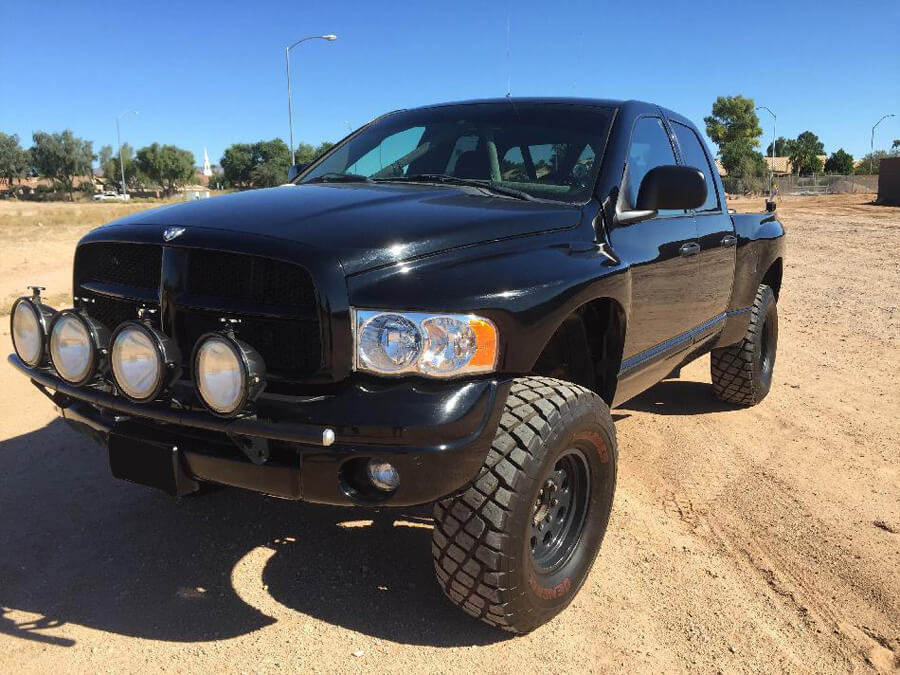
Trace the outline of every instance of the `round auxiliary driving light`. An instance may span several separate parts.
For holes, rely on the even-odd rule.
[[[14,348],[19,358],[29,366],[36,367],[43,365],[46,360],[46,348],[47,330],[56,312],[52,309],[42,304],[34,298],[23,297],[16,300],[11,311],[11,335]]]
[[[246,404],[254,400],[265,388],[265,366],[261,356],[250,346],[227,333],[210,333],[201,337],[195,348],[192,361],[195,387],[199,397],[206,407],[216,415],[228,417],[238,414]]]
[[[396,490],[399,485],[400,479],[399,474],[395,467],[390,463],[373,458],[368,461],[367,466],[367,475],[371,483],[378,489],[384,492],[392,492]]]
[[[50,328],[49,350],[51,362],[62,379],[76,386],[87,383],[105,364],[108,352],[109,332],[104,326],[77,310],[65,310],[57,314]]]
[[[125,322],[117,328],[111,339],[110,360],[114,379],[119,389],[125,397],[136,402],[147,402],[155,399],[179,377],[181,372],[181,354],[175,342],[150,326],[137,322]]]

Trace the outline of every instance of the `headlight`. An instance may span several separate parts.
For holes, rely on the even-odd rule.
[[[366,369],[383,373],[404,372],[414,365],[422,350],[423,337],[421,331],[410,319],[398,314],[383,313],[370,317],[361,326],[358,334],[359,346],[358,352],[361,365]]]
[[[128,398],[137,402],[153,401],[180,376],[180,353],[176,344],[170,339],[147,325],[136,322],[126,322],[120,326],[113,335],[111,344],[110,359],[114,379],[121,392]]]
[[[38,295],[32,298],[24,297],[17,299],[13,305],[11,313],[11,333],[13,346],[20,359],[31,367],[38,367],[44,364],[46,356],[46,345],[47,329],[56,311],[40,303]]]
[[[60,377],[74,385],[82,385],[89,381],[103,366],[108,350],[109,334],[106,328],[97,322],[76,310],[64,310],[57,315],[50,329],[50,358]]]
[[[498,351],[498,339],[496,327],[491,321],[474,315],[438,314],[368,310],[355,310],[355,326],[356,370],[388,375],[416,373],[437,378],[452,377],[467,374],[490,372],[496,367]]]
[[[193,362],[195,387],[200,398],[210,411],[219,416],[233,416],[242,410],[247,403],[255,399],[265,387],[265,367],[261,356],[250,346],[225,333],[210,333],[200,338],[194,352]]]

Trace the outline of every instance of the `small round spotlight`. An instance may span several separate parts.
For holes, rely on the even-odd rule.
[[[55,316],[56,311],[40,303],[39,296],[33,298],[25,297],[19,298],[13,304],[10,317],[13,347],[20,359],[30,367],[39,367],[45,364],[46,358],[46,345],[49,326]]]
[[[155,399],[179,377],[181,372],[181,360],[180,351],[174,341],[158,331],[143,323],[131,321],[124,323],[118,327],[112,337],[110,359],[114,380],[124,396],[135,402],[147,402]]]
[[[195,348],[192,362],[195,387],[200,399],[211,412],[219,416],[230,417],[239,413],[248,403],[253,401],[265,388],[265,366],[262,358],[255,349],[237,339],[230,332],[220,333],[209,333],[201,337]]]
[[[103,325],[77,310],[65,310],[58,313],[50,328],[50,359],[60,377],[73,385],[80,386],[92,379],[97,372],[102,370],[106,362],[109,344],[109,332]]]
[[[367,462],[367,475],[371,483],[378,489],[384,492],[392,492],[396,490],[399,485],[400,480],[399,473],[393,465],[388,462],[372,458]]]

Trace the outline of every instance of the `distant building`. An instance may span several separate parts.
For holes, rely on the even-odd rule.
[[[900,157],[888,157],[881,159],[879,165],[878,188],[878,195],[875,203],[886,205],[893,205],[900,206]]]
[[[774,166],[774,175],[779,176],[789,175],[794,173],[789,157],[785,156],[777,156],[773,157],[768,155],[764,157],[767,171],[772,171]],[[716,165],[720,176],[726,176],[727,172],[719,160],[716,160]],[[823,167],[828,155],[817,155],[823,165]]]

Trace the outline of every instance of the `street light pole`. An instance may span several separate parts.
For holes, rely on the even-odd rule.
[[[291,84],[290,61],[289,55],[291,50],[298,45],[306,41],[316,39],[320,39],[328,41],[333,41],[337,39],[337,36],[333,34],[318,36],[311,36],[301,39],[290,45],[285,47],[285,56],[287,80],[290,135],[291,163],[295,165],[295,152],[293,134],[292,99]]]
[[[127,199],[127,190],[124,171],[124,165],[120,132],[120,121],[125,115],[132,114],[139,115],[138,111],[133,109],[122,113],[116,117],[116,122],[117,136],[118,152],[120,161],[121,183],[124,199]]]
[[[774,189],[774,163],[776,144],[776,130],[777,118],[774,112],[766,106],[758,106],[756,110],[764,109],[771,114],[773,118],[773,136],[771,156],[770,177],[770,197]]]
[[[876,127],[883,121],[887,118],[897,116],[894,114],[886,114],[873,126],[871,131],[870,146],[870,174],[875,173],[873,172],[874,164],[874,135]]]

